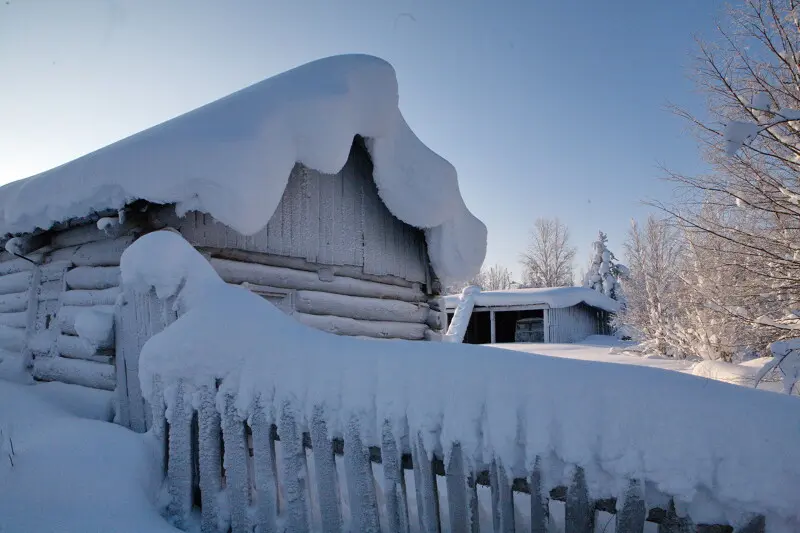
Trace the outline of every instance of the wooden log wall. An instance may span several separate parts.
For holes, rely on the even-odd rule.
[[[222,279],[231,284],[243,285],[258,293],[270,294],[271,289],[290,290],[291,306],[279,306],[301,322],[321,330],[340,335],[413,340],[432,339],[433,333],[443,328],[441,311],[430,307],[427,296],[418,284],[401,285],[353,278],[328,272],[316,272],[273,266],[257,262],[236,261],[215,256],[211,253],[210,262]]]
[[[111,315],[120,290],[120,260],[122,253],[133,240],[133,235],[117,236],[98,229],[93,223],[53,232],[46,240],[47,244],[22,258],[3,252],[0,256],[0,349],[5,350],[5,357],[17,357],[30,369],[35,380],[54,381],[112,391],[116,385],[114,362],[113,330],[107,338],[92,342],[79,336],[76,321],[82,312],[89,310]]]
[[[617,533],[644,533],[647,523],[658,524],[658,531],[665,533],[711,532],[734,533],[731,526],[715,524],[694,524],[690,518],[677,515],[673,502],[663,508],[646,506],[641,480],[630,480],[620,499],[592,500],[583,468],[574,465],[568,486],[546,487],[541,458],[536,458],[528,472],[511,471],[500,460],[469,457],[458,443],[438,443],[435,450],[427,450],[421,434],[407,430],[407,420],[395,425],[385,419],[376,446],[362,440],[363,429],[356,418],[347,423],[344,438],[332,438],[325,425],[322,405],[314,408],[307,433],[301,429],[306,423],[289,402],[278,409],[266,409],[257,400],[246,414],[235,408],[236,398],[227,392],[217,401],[218,387],[211,382],[196,390],[180,380],[167,397],[161,396],[156,400],[154,424],[168,456],[165,480],[169,499],[167,516],[178,528],[188,528],[196,505],[200,507],[201,531],[241,533],[252,531],[302,533],[311,531],[340,532],[348,521],[343,509],[349,507],[349,530],[370,533],[385,531],[408,533],[411,518],[416,515],[419,531],[427,533],[492,531],[545,533],[560,521],[568,533],[591,533],[602,530],[613,521]],[[762,516],[755,516],[735,533],[763,533],[767,526]],[[478,504],[480,487],[491,491],[489,509]],[[377,480],[372,465],[382,465],[382,480]],[[308,451],[312,455],[315,468],[312,476],[308,469]],[[312,514],[310,501],[318,501],[319,515]],[[449,450],[448,464],[444,462],[441,449]],[[413,472],[413,487],[405,482]],[[349,498],[345,501],[342,487],[346,487]],[[416,506],[408,504],[413,492]],[[190,431],[195,422],[200,431]],[[446,497],[439,489],[446,485]],[[344,473],[336,466],[341,461]]]

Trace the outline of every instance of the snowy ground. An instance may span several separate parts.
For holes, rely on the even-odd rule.
[[[651,367],[675,371],[749,387],[753,386],[755,373],[767,362],[768,358],[757,359],[738,364],[713,361],[679,360],[665,357],[643,356],[636,353],[623,351],[627,344],[612,337],[598,336],[590,337],[580,344],[548,344],[508,343],[487,345],[496,348],[562,358]],[[757,388],[777,392],[782,392],[782,384],[773,376],[768,376]]]
[[[0,532],[56,533],[73,532],[91,533],[130,532],[177,533],[160,515],[152,499],[157,492],[157,469],[154,448],[146,437],[109,422],[111,411],[111,393],[56,383],[21,385],[0,380],[0,429],[3,433],[0,448]]]

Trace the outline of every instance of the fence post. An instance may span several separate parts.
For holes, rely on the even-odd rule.
[[[355,416],[349,421],[346,431],[344,446],[345,463],[353,526],[355,530],[364,533],[380,533],[379,513],[369,454],[361,439],[359,419]]]
[[[247,470],[247,456],[248,452],[244,421],[239,417],[235,404],[235,398],[228,392],[224,392],[224,407],[222,415],[222,427],[224,442],[224,461],[226,484],[226,491],[229,497],[231,526],[232,533],[244,533],[249,532],[247,511],[249,503],[249,482]]]
[[[296,411],[288,400],[282,404],[279,420],[279,431],[283,452],[283,480],[287,504],[287,512],[286,529],[287,533],[302,533],[308,531],[309,523],[306,493],[306,459],[302,441],[302,434],[298,427]]]
[[[421,533],[439,533],[440,529],[438,494],[435,476],[430,459],[424,445],[421,434],[417,433],[415,438],[412,437],[412,447],[413,463],[418,500],[417,502]]]
[[[531,501],[531,533],[547,533],[548,529],[549,514],[548,499],[542,487],[542,472],[541,457],[536,457],[530,479],[529,486]]]
[[[576,467],[572,482],[568,488],[566,497],[565,514],[565,533],[592,533],[594,525],[594,509],[592,503],[589,499],[584,469],[580,467]]]
[[[221,436],[220,416],[216,406],[216,387],[212,384],[200,387],[199,396],[200,401],[198,412],[200,485],[202,509],[201,514],[201,533],[212,533],[218,531],[219,513],[218,497],[221,491],[221,481],[222,473],[220,440]]]
[[[409,529],[408,511],[405,480],[402,465],[402,457],[395,438],[391,421],[385,419],[382,429],[382,460],[384,472],[385,487],[386,512],[388,524],[389,533],[408,533]]]
[[[252,432],[254,462],[254,476],[256,496],[256,505],[255,524],[261,533],[277,533],[276,521],[277,515],[277,481],[273,468],[274,460],[271,424],[267,418],[263,404],[260,398],[255,401],[250,419],[250,424]]]
[[[616,518],[616,533],[642,533],[646,517],[646,510],[645,503],[642,497],[642,485],[640,481],[636,480],[632,480],[625,494],[622,509],[618,511]]]
[[[193,482],[192,475],[193,465],[191,435],[191,428],[193,411],[186,400],[186,388],[184,382],[180,379],[175,388],[173,397],[167,399],[170,405],[168,450],[169,458],[167,471],[168,483],[168,490],[170,498],[167,511],[175,526],[181,529],[187,528],[192,504],[192,488]]]
[[[333,444],[328,435],[327,426],[323,416],[324,410],[322,406],[315,406],[312,415],[310,431],[316,476],[322,529],[323,533],[339,533],[342,528],[342,521],[340,505],[340,494]]]

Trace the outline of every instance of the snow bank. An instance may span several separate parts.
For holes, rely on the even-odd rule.
[[[0,409],[0,429],[6,434],[10,433],[13,444],[13,467],[8,456],[9,442],[0,443],[0,527],[3,532],[70,533],[98,532],[137,533],[141,532],[166,533],[178,532],[160,516],[152,498],[157,494],[160,477],[154,453],[155,449],[149,435],[140,435],[114,424],[79,418],[73,412],[93,412],[100,403],[90,393],[50,389],[44,394],[40,385],[26,386],[0,381],[0,405],[13,407]],[[67,410],[60,405],[63,398],[70,398]]]
[[[355,134],[364,136],[374,164],[374,178],[382,200],[396,217],[410,225],[425,229],[432,265],[441,278],[467,278],[478,272],[486,251],[486,227],[468,211],[460,194],[456,172],[452,165],[426,147],[411,131],[398,108],[398,85],[393,67],[381,59],[363,55],[344,55],[318,60],[266,80],[193,111],[49,171],[0,187],[0,233],[23,233],[102,210],[117,209],[134,200],[143,199],[158,203],[176,203],[179,213],[189,210],[203,211],[245,235],[260,231],[269,221],[281,198],[296,161],[324,173],[336,173],[345,165]]]
[[[420,432],[429,450],[458,440],[467,453],[480,452],[524,472],[537,455],[548,460],[548,485],[563,484],[573,464],[584,466],[593,496],[619,495],[631,477],[648,480],[647,499],[651,502],[672,494],[699,523],[739,522],[746,512],[764,513],[775,532],[800,530],[800,492],[786,487],[800,487],[800,410],[796,399],[650,368],[559,359],[477,346],[445,343],[373,342],[330,335],[302,325],[253,293],[209,276],[204,258],[176,235],[162,232],[143,236],[122,257],[123,279],[136,279],[141,287],[156,286],[162,297],[177,296],[185,311],[176,322],[147,342],[139,359],[142,390],[152,401],[163,393],[169,402],[167,416],[178,399],[170,395],[179,379],[189,389],[223,379],[221,391],[235,394],[239,411],[246,417],[257,398],[269,414],[289,400],[308,421],[315,405],[324,405],[326,421],[332,433],[341,435],[353,417],[361,418],[365,443],[375,445],[380,421],[408,420],[408,427]],[[176,258],[164,270],[146,260],[167,246]]]
[[[534,288],[476,292],[473,297],[476,306],[484,307],[497,306],[546,305],[552,308],[564,308],[574,306],[583,303],[610,312],[617,312],[619,303],[597,291],[584,287],[559,287],[557,288]],[[460,296],[456,295],[445,296],[446,307],[451,310],[457,307]]]

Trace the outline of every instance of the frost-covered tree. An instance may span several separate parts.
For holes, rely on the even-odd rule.
[[[619,281],[628,274],[628,268],[617,261],[613,253],[607,247],[607,235],[600,230],[597,240],[592,243],[592,254],[589,266],[583,280],[584,286],[602,293],[619,302],[624,303],[623,289]]]
[[[709,108],[701,113],[675,109],[694,125],[713,171],[696,177],[670,173],[672,179],[683,186],[683,194],[674,205],[659,205],[687,237],[689,259],[682,274],[691,297],[686,300],[687,315],[698,317],[688,333],[697,335],[700,320],[709,333],[707,346],[723,354],[729,351],[763,351],[766,343],[796,334],[796,312],[800,307],[800,110],[800,8],[795,0],[745,0],[719,26],[718,38],[712,42],[700,42],[697,73],[699,87],[706,91]]]
[[[550,219],[538,218],[535,222],[530,235],[530,241],[526,252],[521,255],[521,262],[524,266],[523,282],[526,287],[551,287],[570,286],[574,284],[573,263],[576,251],[570,244],[568,227],[557,218]]]
[[[483,290],[504,290],[512,288],[513,281],[511,272],[506,267],[499,265],[494,265],[484,271],[485,277],[484,285],[482,287]]]
[[[445,294],[459,294],[465,287],[472,286],[476,286],[481,288],[481,290],[504,290],[512,288],[514,283],[511,272],[505,267],[497,264],[487,268],[483,267],[473,278],[448,285],[445,290]]]

